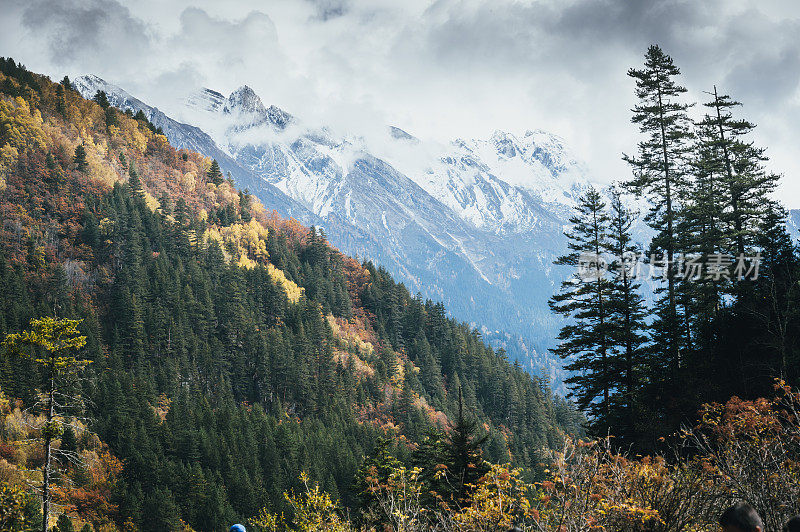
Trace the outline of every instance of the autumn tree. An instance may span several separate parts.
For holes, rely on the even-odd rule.
[[[36,499],[34,495],[27,492],[24,487],[11,485],[3,481],[0,481],[0,530],[12,532],[20,532],[31,529],[26,524],[30,519],[30,513],[29,508],[32,502],[36,506]]]
[[[61,319],[48,317],[31,320],[29,329],[19,333],[7,334],[2,344],[8,354],[31,358],[43,372],[43,396],[40,402],[45,418],[44,424],[40,427],[44,456],[42,471],[43,478],[41,489],[43,516],[43,532],[47,532],[51,508],[51,486],[56,466],[53,450],[53,442],[63,434],[65,424],[63,411],[67,402],[61,388],[64,378],[78,372],[88,365],[89,361],[78,358],[78,352],[86,343],[86,336],[80,335],[78,327],[82,320]]]

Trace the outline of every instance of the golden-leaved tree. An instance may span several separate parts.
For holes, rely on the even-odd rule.
[[[86,343],[86,336],[80,335],[78,327],[82,320],[60,319],[49,316],[31,320],[28,330],[18,333],[8,334],[2,343],[7,354],[13,356],[23,356],[31,358],[43,372],[42,393],[37,405],[44,411],[44,421],[39,428],[40,436],[45,458],[42,467],[42,477],[41,488],[43,519],[42,531],[47,532],[51,508],[51,497],[53,474],[58,462],[54,459],[53,444],[63,433],[66,422],[62,410],[72,398],[66,400],[59,390],[65,378],[81,371],[90,361],[78,358],[79,351]]]

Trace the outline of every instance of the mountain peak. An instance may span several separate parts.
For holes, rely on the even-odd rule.
[[[249,113],[261,115],[265,114],[267,111],[260,98],[253,89],[244,84],[229,95],[223,108],[223,112],[229,113],[234,112],[245,113]]]
[[[285,128],[293,119],[293,116],[282,109],[272,104],[266,111],[270,121],[277,127],[281,129]]]
[[[230,94],[222,106],[222,113],[237,115],[244,115],[244,122],[237,125],[237,129],[245,129],[249,127],[257,126],[267,122],[277,129],[282,130],[293,120],[293,116],[276,106],[265,107],[260,97],[247,85],[243,85]],[[218,94],[213,90],[208,93]],[[219,109],[218,105],[211,110]]]
[[[495,130],[491,137],[493,142],[495,145],[498,152],[506,157],[511,158],[515,157],[518,153],[519,149],[515,141],[516,139],[509,133],[499,130]]]
[[[415,137],[401,128],[394,126],[389,126],[389,133],[394,139],[406,141],[414,143],[419,143],[419,139]]]
[[[96,75],[92,74],[88,74],[79,77],[74,81],[83,81],[87,83],[91,83],[101,85],[106,85],[107,83],[105,80]]]
[[[105,92],[111,105],[120,109],[129,109],[135,112],[142,109],[148,116],[153,109],[131,95],[121,88],[93,74],[88,74],[76,78],[72,83],[75,89],[86,99],[92,99],[98,90]]]
[[[84,97],[91,99],[95,92],[99,90],[109,92],[109,89],[116,90],[121,90],[98,76],[93,74],[86,74],[88,75],[83,75],[73,80],[72,84]]]

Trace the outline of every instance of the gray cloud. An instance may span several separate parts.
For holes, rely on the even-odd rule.
[[[139,19],[132,16],[128,9],[116,2],[105,0],[35,0],[28,3],[22,15],[21,24],[30,31],[44,36],[52,61],[56,64],[65,65],[78,61],[86,61],[97,55],[114,56],[121,61],[149,53],[151,41],[145,24]]]
[[[316,7],[316,15],[320,20],[325,21],[345,15],[349,9],[349,4],[348,0],[306,0]]]
[[[619,155],[634,148],[638,135],[628,118],[634,90],[626,69],[640,65],[647,45],[658,42],[682,68],[689,98],[702,101],[713,84],[744,103],[743,113],[758,124],[756,142],[769,146],[775,169],[786,173],[784,196],[800,206],[800,165],[794,155],[794,139],[800,134],[800,5],[792,0],[570,0],[403,0],[271,0],[268,4],[251,0],[176,0],[165,4],[162,0],[0,0],[10,6],[8,20],[0,20],[0,46],[30,66],[57,76],[92,71],[163,107],[174,96],[201,84],[227,92],[246,82],[268,103],[274,103],[310,121],[318,121],[355,134],[369,135],[391,122],[423,138],[442,140],[455,136],[483,136],[495,129],[518,131],[540,127],[562,135],[582,154],[601,181],[624,177],[628,172]]]
[[[466,71],[473,75],[498,77],[531,85],[529,114],[556,125],[565,115],[574,126],[561,131],[578,143],[598,172],[608,179],[625,174],[626,169],[619,161],[619,152],[635,145],[635,129],[626,123],[632,96],[632,83],[625,75],[627,68],[641,64],[643,53],[648,45],[656,42],[672,55],[685,75],[683,81],[691,91],[687,98],[705,100],[703,92],[715,84],[745,103],[743,113],[765,126],[758,130],[758,142],[785,145],[787,128],[798,135],[800,126],[786,124],[800,113],[800,5],[792,2],[701,2],[681,0],[642,1],[608,0],[578,0],[565,7],[546,1],[524,3],[510,2],[475,3],[467,0],[440,0],[432,10],[432,21],[416,32],[425,44],[414,48],[414,53],[428,49],[439,67],[450,72]],[[778,145],[774,164],[786,168],[786,185],[800,192],[800,166],[791,158],[780,155],[787,151]],[[500,90],[507,90],[509,83],[497,83]]]

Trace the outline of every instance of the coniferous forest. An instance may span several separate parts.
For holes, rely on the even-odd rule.
[[[800,469],[800,404],[798,367],[800,255],[785,226],[786,211],[771,195],[778,183],[763,149],[752,142],[743,106],[714,87],[696,119],[676,65],[660,47],[651,46],[641,67],[629,70],[638,101],[632,116],[642,140],[625,156],[633,175],[606,192],[589,188],[579,202],[560,264],[580,268],[587,255],[610,257],[609,263],[589,262],[597,275],[571,277],[552,295],[551,308],[568,318],[555,350],[571,371],[569,400],[553,396],[545,383],[485,344],[476,330],[449,317],[443,305],[414,296],[379,266],[347,257],[328,244],[324,231],[281,218],[224,176],[217,163],[193,152],[175,149],[147,117],[113,108],[103,92],[86,101],[66,78],[56,83],[7,58],[0,62],[0,362],[0,527],[4,530],[224,530],[238,521],[258,530],[537,530],[715,530],[718,510],[737,499],[749,500],[773,528],[799,509],[796,478]],[[643,280],[623,258],[642,255],[645,269],[660,265],[658,278]],[[634,224],[646,224],[651,239],[642,246],[632,235]]]
[[[570,249],[558,262],[578,267],[581,253],[607,257],[609,275],[591,276],[575,283],[569,278],[550,302],[553,309],[576,319],[562,330],[556,352],[567,360],[574,374],[569,381],[579,406],[590,413],[594,435],[612,434],[638,451],[656,451],[660,438],[695,420],[700,404],[725,401],[735,395],[746,399],[771,395],[776,377],[796,385],[800,376],[798,369],[800,255],[786,228],[787,211],[773,196],[780,175],[770,169],[765,149],[754,144],[751,133],[755,125],[747,121],[743,105],[711,86],[698,110],[700,119],[691,120],[688,110],[696,105],[687,98],[678,67],[660,47],[649,47],[642,69],[633,68],[627,73],[635,83],[636,104],[630,120],[640,128],[641,139],[635,150],[624,156],[633,177],[619,182],[608,197],[591,188],[581,199],[569,233]],[[638,221],[647,225],[653,238],[642,246],[633,241],[632,226]],[[636,212],[620,198],[624,193],[645,203],[644,212]],[[649,281],[654,301],[648,307],[643,298],[643,284]]]

